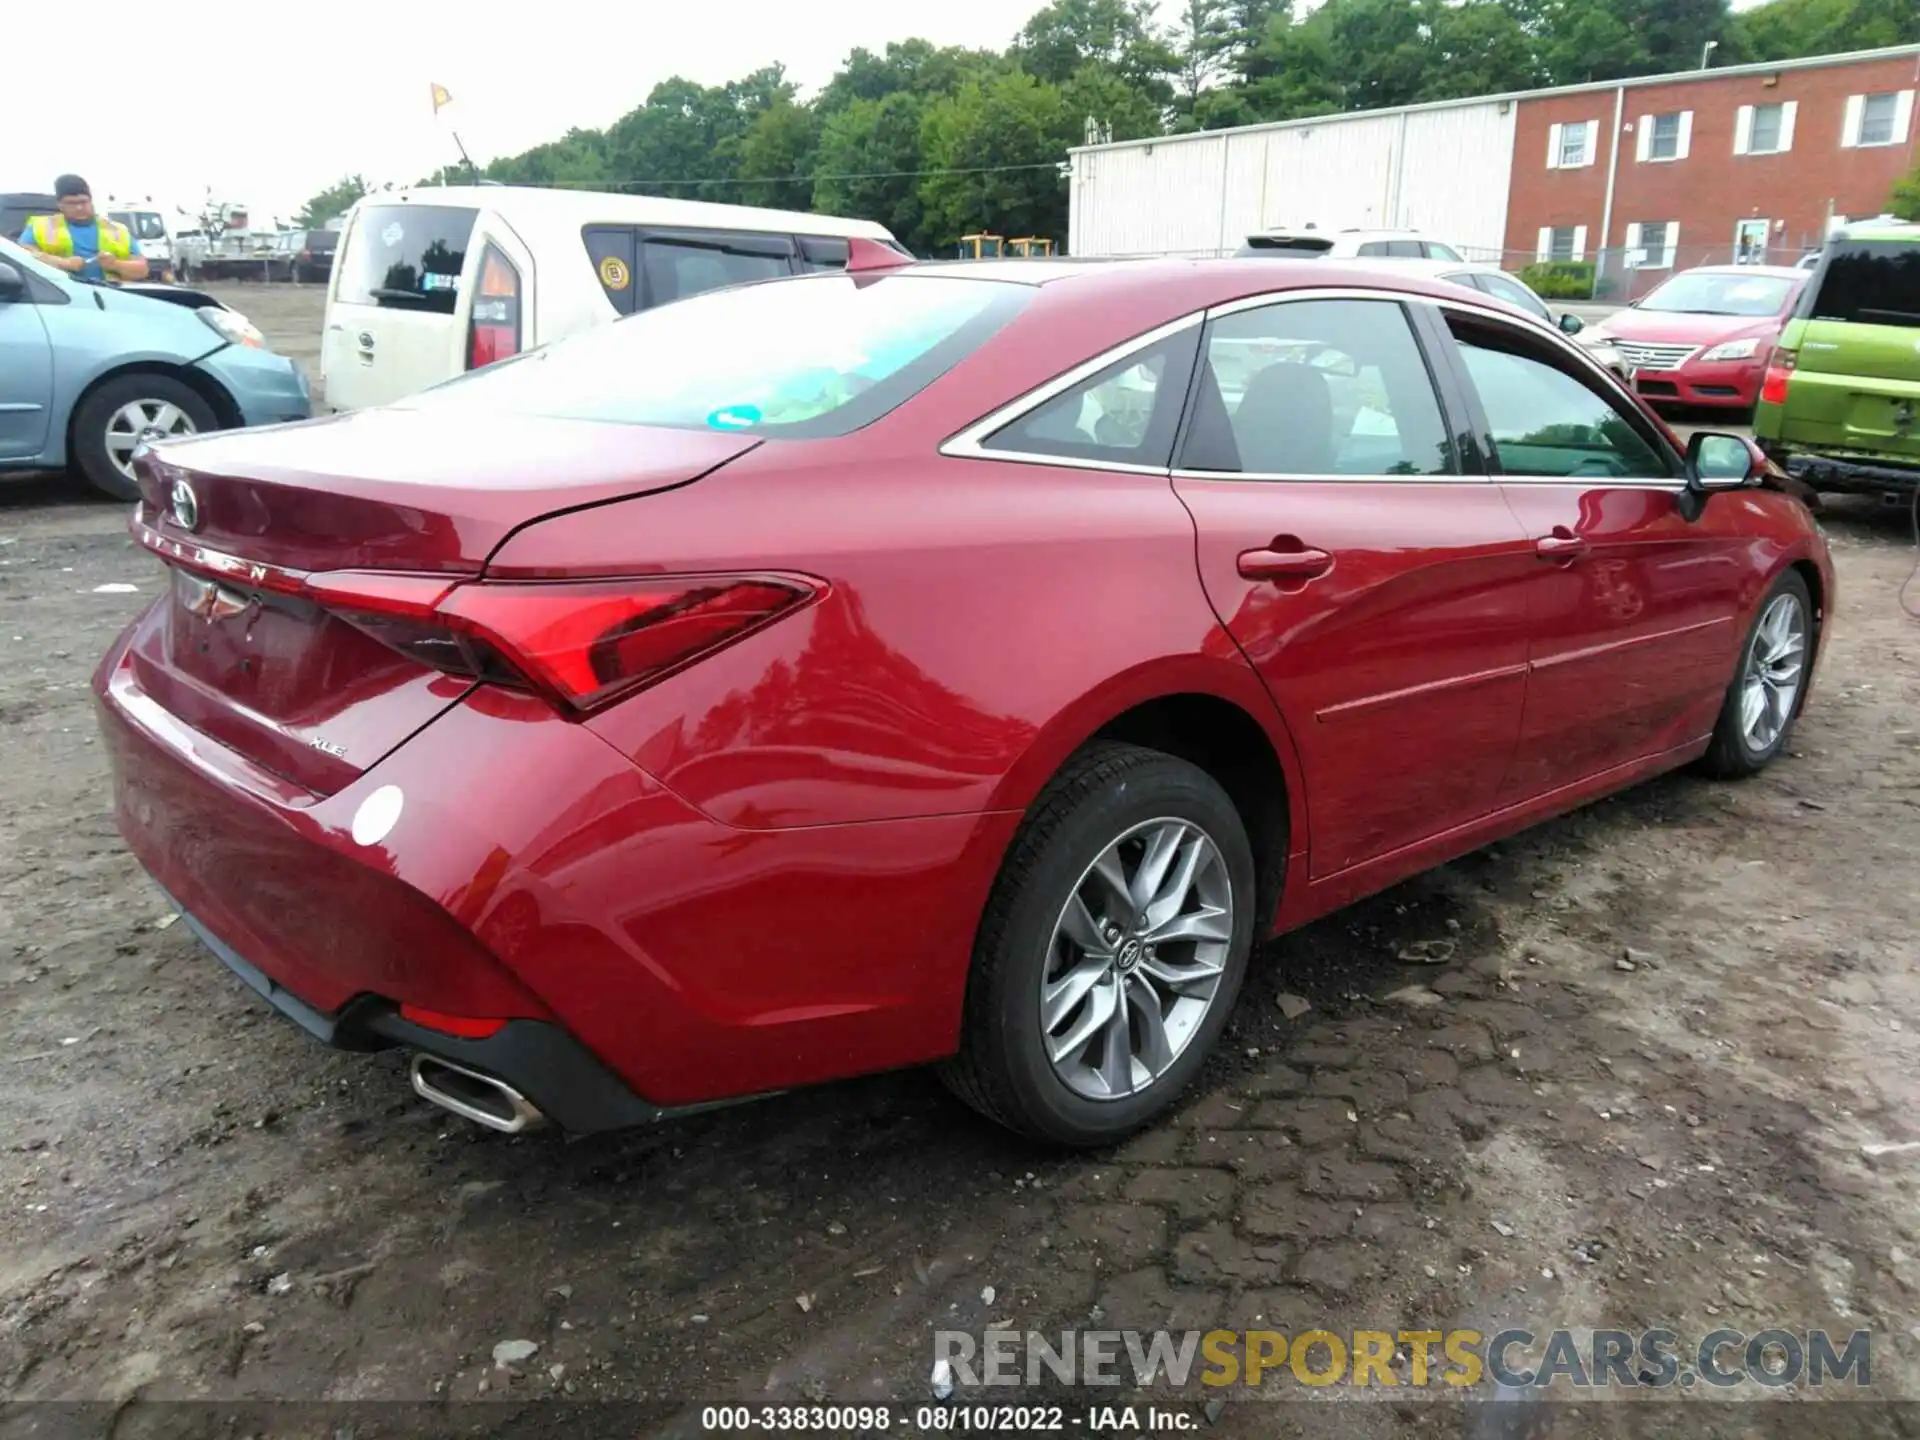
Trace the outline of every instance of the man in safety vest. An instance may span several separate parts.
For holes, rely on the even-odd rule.
[[[137,241],[126,226],[96,215],[87,181],[69,173],[56,180],[55,192],[59,210],[57,214],[32,216],[18,242],[25,248],[38,253],[46,262],[81,279],[105,283],[146,279],[150,270]]]

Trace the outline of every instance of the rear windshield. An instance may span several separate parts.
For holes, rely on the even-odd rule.
[[[1833,246],[1818,278],[1810,284],[1808,296],[1802,301],[1801,313],[1809,318],[1903,326],[1920,326],[1920,241],[1889,240],[1841,242]]]
[[[1776,277],[1696,272],[1680,274],[1657,287],[1638,303],[1639,310],[1666,313],[1695,313],[1749,317],[1775,316],[1782,310],[1795,283],[1791,280]]]
[[[369,206],[360,211],[339,258],[339,298],[342,302],[451,314],[457,306],[460,279],[477,214],[473,208],[408,204]]]
[[[1027,286],[950,277],[817,275],[707,293],[636,315],[444,383],[401,403],[407,408],[465,407],[488,414],[508,413],[619,423],[740,431],[799,438],[848,434],[895,408],[971,353],[1025,307],[1034,292]]]

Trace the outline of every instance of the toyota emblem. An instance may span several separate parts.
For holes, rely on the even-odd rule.
[[[199,519],[198,503],[196,494],[189,482],[183,479],[173,481],[169,494],[171,515],[174,521],[180,528],[190,531],[197,529]]]

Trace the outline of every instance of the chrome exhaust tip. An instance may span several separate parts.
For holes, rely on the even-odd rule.
[[[519,1092],[493,1076],[418,1051],[413,1055],[410,1070],[412,1087],[417,1095],[469,1121],[506,1134],[520,1134],[546,1126],[548,1118]]]

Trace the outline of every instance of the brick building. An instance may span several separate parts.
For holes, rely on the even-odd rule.
[[[1476,98],[1077,148],[1071,152],[1069,253],[1085,255],[1230,254],[1249,233],[1284,226],[1417,228],[1476,258],[1517,269],[1539,258],[1595,262],[1604,292],[1621,298],[1643,292],[1674,269],[1740,259],[1789,264],[1818,245],[1837,222],[1882,214],[1895,184],[1920,158],[1920,121],[1913,103],[1920,86],[1920,45]]]
[[[1844,220],[1882,213],[1894,184],[1915,164],[1914,97],[1920,82],[1920,50],[1906,49],[1709,71],[1535,94],[1518,98],[1504,248],[1511,254],[1600,261],[1604,272],[1639,292],[1674,268],[1739,259],[1790,264]]]

